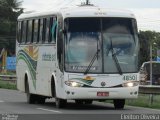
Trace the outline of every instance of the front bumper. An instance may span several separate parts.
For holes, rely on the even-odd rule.
[[[126,99],[137,98],[138,96],[138,91],[139,87],[137,86],[133,87],[126,87],[110,88],[88,88],[72,87],[68,87],[66,88],[65,93],[66,98],[64,99],[93,99],[97,100],[102,99]],[[97,96],[97,92],[107,92],[110,94],[107,96]]]

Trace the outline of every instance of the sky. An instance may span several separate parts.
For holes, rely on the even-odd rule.
[[[97,6],[104,7],[108,8],[121,9],[131,10],[135,15],[137,19],[138,27],[139,30],[151,30],[155,31],[160,32],[160,0],[90,0],[91,3]],[[22,7],[25,8],[25,11],[43,11],[51,9],[61,8],[61,7],[78,5],[83,2],[85,2],[85,0],[23,0]]]

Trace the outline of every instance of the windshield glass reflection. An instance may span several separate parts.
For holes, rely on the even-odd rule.
[[[120,72],[119,70],[126,73],[131,72],[137,72],[138,70],[138,39],[135,28],[134,24],[133,19],[119,18],[69,18],[65,19],[65,28],[67,32],[66,31],[65,38],[65,70],[71,72],[83,72],[86,70],[95,54],[99,48],[100,52],[88,72],[91,73],[116,73]],[[112,49],[117,59],[117,63],[116,64],[112,56]],[[112,44],[112,48],[111,47],[111,42]]]

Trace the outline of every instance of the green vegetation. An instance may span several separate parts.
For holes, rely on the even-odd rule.
[[[13,90],[17,89],[16,85],[17,84],[12,81],[7,81],[3,80],[3,77],[0,77],[0,88],[9,89],[13,89]],[[0,73],[0,75],[16,75],[16,72],[14,71],[8,71],[5,73]]]
[[[4,81],[0,80],[0,88],[7,89],[11,89],[16,90],[17,88],[15,83],[7,82],[9,81]]]
[[[144,62],[149,61],[150,59],[150,54],[149,56],[150,52],[150,43],[152,46],[152,51],[153,49],[152,58],[155,59],[156,59],[157,54],[157,50],[159,50],[160,48],[160,32],[150,31],[140,31],[139,33],[140,49],[140,65]]]
[[[150,95],[148,94],[139,94],[139,95],[138,99],[131,100],[127,100],[126,103],[127,105],[134,106],[143,107],[156,109],[160,109],[160,95],[153,95],[153,102],[151,105],[150,100]]]
[[[17,17],[23,12],[23,8],[19,7],[22,5],[22,1],[18,0],[0,0],[0,52],[2,49],[3,48],[7,49],[8,53],[8,57],[9,56],[15,55],[15,47],[16,29],[16,25]]]
[[[14,71],[8,71],[5,73],[1,73],[0,71],[0,75],[16,75],[16,72]]]
[[[156,109],[160,109],[160,95],[153,95],[153,102],[151,105],[150,100],[150,95],[148,94],[139,94],[139,97],[136,99],[132,99],[126,100],[126,105],[140,107],[149,108]],[[113,104],[113,100],[106,100],[107,103],[109,103]]]

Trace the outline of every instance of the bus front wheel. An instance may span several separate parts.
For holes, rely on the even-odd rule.
[[[35,95],[28,93],[27,94],[27,103],[31,104],[35,104],[36,100],[35,99]]]
[[[115,109],[123,109],[125,104],[125,99],[115,99],[114,101],[114,105]]]
[[[85,100],[85,102],[84,100],[85,104],[92,104],[93,100]]]
[[[75,100],[75,103],[79,105],[79,104],[83,104],[83,100]]]
[[[54,91],[55,103],[57,108],[64,108],[66,106],[67,102],[67,100],[63,99],[57,97],[56,92],[56,87],[54,87]]]
[[[75,103],[78,104],[92,104],[93,100],[75,100]]]
[[[66,106],[67,102],[68,101],[63,99],[57,98],[55,98],[56,107],[59,108],[64,108]]]

